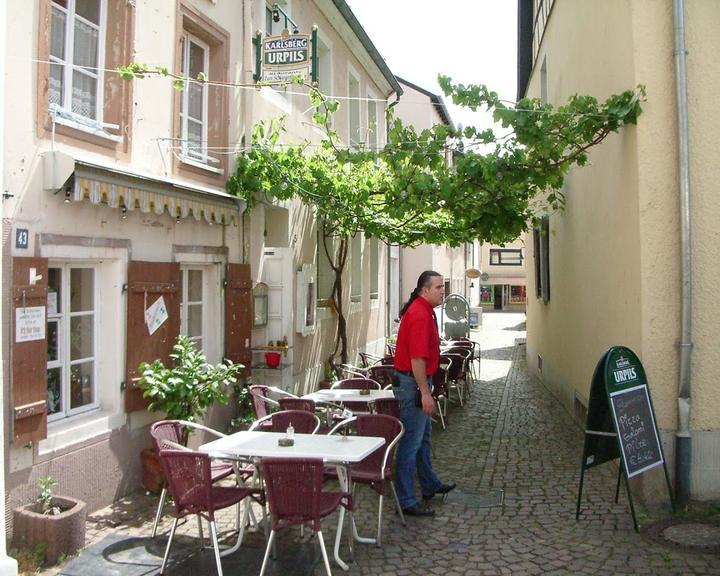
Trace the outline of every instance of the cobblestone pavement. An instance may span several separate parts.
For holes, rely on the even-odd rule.
[[[649,542],[634,532],[626,498],[614,503],[616,469],[609,465],[594,468],[586,474],[582,518],[575,522],[575,509],[583,435],[571,418],[540,383],[526,374],[524,314],[485,313],[482,328],[472,334],[482,345],[481,381],[475,384],[465,408],[452,403],[447,431],[437,426],[433,432],[434,464],[443,480],[455,480],[466,498],[455,495],[445,503],[435,502],[435,518],[408,518],[405,528],[393,512],[392,498],[386,498],[383,548],[358,543],[349,574],[399,576],[422,575],[462,576],[555,574],[587,574],[720,575],[720,555],[685,552]],[[139,493],[91,516],[88,526],[88,547],[111,533],[145,538],[149,533],[156,499]],[[372,533],[376,515],[376,495],[360,486],[356,514],[361,533]],[[306,564],[286,558],[270,567],[268,575],[324,574],[322,565],[311,567],[314,552],[302,554]],[[253,533],[238,555],[246,554],[247,562],[239,565],[241,573],[252,574],[265,544],[261,533]],[[479,507],[471,496],[485,494],[503,490],[504,499],[499,506]],[[326,543],[334,538],[335,516],[324,521]],[[283,543],[300,539],[296,531],[286,530],[278,547],[281,559]],[[200,573],[215,574],[212,553],[205,553],[207,561]],[[196,524],[190,521],[178,531],[193,536]],[[230,532],[231,518],[226,515],[220,523],[221,529]],[[170,521],[167,515],[160,529],[166,534]],[[46,576],[65,573],[56,569],[43,572]],[[164,537],[158,537],[157,549],[161,551]]]

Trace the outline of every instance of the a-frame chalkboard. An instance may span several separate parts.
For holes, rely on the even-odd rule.
[[[641,362],[631,349],[620,346],[616,346],[609,349],[601,358],[597,364],[592,378],[586,426],[576,513],[576,521],[579,517],[585,469],[621,458],[615,500],[618,500],[621,475],[624,475],[627,493],[636,532],[638,526],[628,479],[658,466],[663,466],[673,511],[675,509],[669,477],[658,433],[645,372]]]

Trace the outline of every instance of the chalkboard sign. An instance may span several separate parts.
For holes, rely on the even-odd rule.
[[[629,502],[636,531],[638,526],[628,482],[629,478],[639,475],[658,466],[663,466],[671,502],[674,510],[671,486],[661,447],[645,372],[640,360],[629,348],[618,346],[609,349],[601,358],[596,366],[591,385],[576,514],[579,519],[584,473],[586,469],[620,458],[622,463],[619,472],[615,498],[617,503],[620,484],[620,475],[624,473]]]
[[[614,347],[607,354],[605,368],[605,384],[610,403],[618,444],[623,456],[622,460],[628,478],[635,476],[664,463],[644,369],[636,355],[629,349],[622,347]]]

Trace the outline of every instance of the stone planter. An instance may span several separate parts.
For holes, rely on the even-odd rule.
[[[162,490],[164,483],[164,477],[160,461],[159,456],[154,449],[145,449],[141,451],[141,458],[143,474],[142,483],[145,490],[152,493],[158,493]]]
[[[54,496],[52,505],[60,507],[62,513],[55,515],[45,515],[37,512],[37,503],[29,504],[15,509],[13,513],[13,547],[35,551],[40,546],[44,548],[44,562],[48,565],[56,564],[61,555],[72,555],[84,547],[85,541],[86,503],[78,499],[62,496]]]

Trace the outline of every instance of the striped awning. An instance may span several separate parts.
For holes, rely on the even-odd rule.
[[[165,193],[108,182],[94,177],[76,175],[71,200],[78,201],[88,200],[93,204],[105,204],[112,208],[123,208],[129,211],[139,210],[144,213],[167,214],[174,218],[185,218],[192,217],[198,221],[204,220],[209,223],[237,225],[238,208],[234,207],[224,207],[203,198],[193,199],[179,197],[175,194]]]

